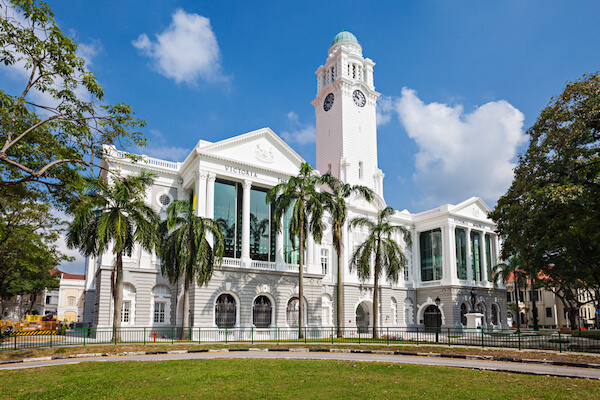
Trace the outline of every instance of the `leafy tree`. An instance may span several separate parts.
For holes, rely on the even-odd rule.
[[[322,182],[308,163],[302,163],[298,176],[291,176],[288,182],[278,184],[267,192],[266,202],[273,204],[273,219],[278,233],[282,231],[282,220],[287,210],[291,208],[291,218],[289,222],[289,235],[295,247],[295,238],[298,238],[299,252],[299,337],[304,338],[304,286],[303,282],[304,266],[304,252],[308,235],[312,235],[317,243],[321,242],[323,230],[322,220],[325,208],[331,206],[331,196],[327,193],[317,191]]]
[[[189,286],[195,279],[199,287],[209,284],[215,268],[220,268],[224,251],[224,240],[219,223],[209,218],[203,218],[195,215],[191,201],[176,200],[169,205],[166,219],[160,224],[161,242],[158,248],[158,253],[161,258],[161,273],[166,276],[173,285],[183,278],[184,283],[183,302],[183,318],[184,338],[188,337],[189,332],[184,328],[189,328]],[[210,236],[215,241],[213,246],[210,242]]]
[[[47,287],[52,288],[58,287],[58,277],[51,272],[61,263],[72,260],[59,252],[56,243],[59,237],[59,232],[55,227],[60,223],[59,219],[53,216],[49,205],[36,201],[37,195],[23,188],[16,188],[0,198],[0,298],[6,298],[27,293],[37,294]]]
[[[159,217],[144,201],[145,192],[153,185],[154,175],[142,169],[140,175],[123,177],[114,177],[111,182],[89,180],[90,190],[81,196],[66,210],[73,218],[67,229],[67,246],[72,249],[76,248],[86,257],[92,256],[97,257],[111,250],[115,258],[111,276],[111,286],[114,303],[113,326],[117,328],[121,326],[121,316],[123,285],[123,256],[131,256],[134,246],[138,244],[147,251],[152,251],[157,241],[157,227],[159,223]],[[116,329],[115,336],[119,339],[119,333]]]
[[[412,239],[409,231],[404,227],[390,224],[389,219],[394,213],[394,209],[390,206],[378,212],[376,221],[363,217],[354,218],[350,223],[351,227],[368,228],[367,238],[354,251],[350,264],[350,269],[357,271],[359,279],[365,281],[370,279],[373,272],[374,280],[373,303],[374,312],[373,337],[378,339],[379,307],[379,279],[384,271],[386,279],[390,282],[396,283],[400,272],[407,264],[406,256],[392,235],[398,233],[402,235],[407,246],[411,245]],[[372,273],[372,260],[374,264]]]
[[[145,143],[141,133],[131,131],[143,126],[145,121],[134,118],[131,108],[125,104],[106,105],[102,103],[104,93],[93,74],[85,69],[85,60],[77,55],[78,45],[63,33],[56,23],[51,9],[44,3],[33,0],[0,0],[0,63],[23,69],[29,75],[21,92],[11,94],[0,88],[0,189],[15,185],[31,185],[50,194],[52,199],[64,205],[84,187],[80,174],[86,167],[99,166],[103,150],[103,145],[118,144],[122,146]]]
[[[583,76],[579,81],[568,83],[563,93],[552,100],[540,114],[536,122],[527,132],[531,141],[526,152],[520,156],[513,183],[505,195],[501,197],[491,215],[504,239],[502,255],[505,259],[518,253],[531,274],[537,270],[554,279],[572,282],[576,281],[588,288],[600,286],[600,79],[596,73]]]
[[[342,264],[343,230],[347,217],[347,205],[346,200],[353,194],[357,194],[363,196],[366,200],[370,202],[373,196],[373,191],[365,186],[348,184],[341,181],[328,172],[322,176],[322,180],[329,189],[332,195],[332,204],[329,210],[332,217],[332,233],[333,245],[336,252],[337,262],[337,279],[336,302],[336,322],[338,329],[337,335],[342,338],[343,334],[342,327],[344,321],[343,314],[343,297]]]

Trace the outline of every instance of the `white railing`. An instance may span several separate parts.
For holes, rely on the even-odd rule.
[[[251,263],[251,268],[261,269],[270,270],[276,270],[276,263],[272,262],[262,261],[254,261],[254,259]]]
[[[287,264],[286,262],[286,269],[287,271],[298,272],[299,270],[299,265],[297,264]],[[303,271],[306,272],[307,272],[307,265],[304,265],[303,267]]]
[[[170,169],[179,170],[181,163],[168,161],[142,155],[140,160],[138,162],[142,162],[151,165]],[[129,153],[119,150],[113,147],[108,153],[110,155],[116,158],[128,158]]]
[[[227,258],[223,258],[222,264],[226,266],[241,267],[241,259]]]

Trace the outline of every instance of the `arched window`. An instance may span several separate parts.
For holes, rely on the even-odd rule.
[[[123,325],[135,325],[136,295],[136,290],[134,286],[126,282],[123,286],[123,294],[121,312],[121,321]]]
[[[151,303],[152,303],[153,317],[152,322],[153,320],[154,325],[164,325],[169,323],[171,315],[170,311],[171,307],[171,293],[169,287],[162,285],[156,285],[151,292],[152,296]]]
[[[404,309],[405,323],[406,325],[414,323],[413,318],[413,304],[411,299],[407,298],[404,301]]]
[[[467,305],[464,303],[462,303],[460,307],[461,324],[464,326],[467,326],[467,319],[466,315],[468,311]]]
[[[329,295],[325,294],[323,295],[322,296],[322,326],[331,326],[332,324],[332,301]]]
[[[497,305],[498,304],[492,304],[491,310],[492,314],[492,324],[495,325],[499,325],[500,316],[499,313],[499,309]]]
[[[270,299],[266,296],[262,295],[257,297],[254,301],[253,308],[253,323],[255,327],[270,327],[272,322],[272,305]]]
[[[237,305],[236,301],[232,295],[228,294],[221,294],[218,298],[215,307],[215,322],[218,327],[232,327],[236,325]]]
[[[297,296],[294,296],[288,301],[286,309],[286,319],[288,326],[293,327],[299,327],[299,300]],[[307,319],[308,308],[307,307],[306,301],[304,301],[304,314],[303,319],[304,325],[306,325]]]
[[[391,322],[393,326],[396,326],[397,324],[397,303],[396,299],[392,297],[391,300]]]

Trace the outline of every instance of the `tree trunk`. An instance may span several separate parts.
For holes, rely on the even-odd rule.
[[[182,325],[183,328],[181,338],[183,340],[190,340],[189,329],[189,287],[190,283],[186,276],[184,279],[184,289],[182,303],[183,301]]]
[[[513,274],[514,280],[514,289],[515,303],[517,330],[520,330],[520,312],[519,303],[517,278],[516,277],[516,273]]]
[[[378,250],[375,257],[374,280],[373,303],[373,338],[377,340],[379,336],[378,333],[379,311],[379,290],[378,286],[379,276],[379,250]]]
[[[122,310],[123,288],[123,276],[122,253],[116,253],[116,262],[115,266],[116,274],[113,279],[114,289],[113,293],[114,305],[113,322],[114,334],[113,341],[120,341],[120,333],[122,316],[121,314]]]
[[[299,339],[303,339],[304,337],[304,298],[303,273],[304,255],[304,238],[303,221],[301,221],[301,226],[299,234],[299,298],[299,320],[298,324],[299,328]]]
[[[342,268],[342,258],[341,251],[336,251],[337,259],[337,276],[336,309],[336,314],[337,334],[338,338],[343,338],[343,330],[342,328],[344,320],[343,311],[343,291]]]
[[[532,307],[533,325],[533,329],[537,331],[539,329],[538,326],[538,315],[537,311],[536,302],[535,278],[533,274],[531,276],[531,292],[530,292],[532,299]]]

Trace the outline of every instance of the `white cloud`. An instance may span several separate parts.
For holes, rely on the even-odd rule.
[[[288,121],[291,128],[289,131],[285,131],[281,133],[281,137],[288,143],[296,143],[302,145],[308,144],[316,142],[316,129],[314,125],[308,124],[304,124],[300,123],[298,115],[292,111],[287,114]]]
[[[169,27],[161,33],[156,34],[156,41],[152,42],[144,32],[131,44],[154,61],[154,68],[165,77],[173,79],[178,83],[185,83],[196,84],[199,77],[210,82],[226,80],[221,71],[219,47],[209,19],[200,15],[187,13],[181,9],[177,9],[172,16],[172,21]]]
[[[71,262],[64,262],[57,268],[61,271],[70,273],[85,274],[85,257],[80,254],[78,250],[74,249],[69,249],[66,244],[66,239],[65,232],[61,232],[59,239],[55,243],[59,251],[64,254],[75,258],[75,260]],[[63,225],[56,227],[64,230],[72,219],[63,212],[55,209],[52,209],[52,215],[65,222]]]
[[[451,106],[445,104],[435,103],[426,104],[418,98],[415,91],[404,87],[401,98],[393,100],[395,109],[410,138],[414,139],[419,149],[415,161],[416,173],[412,176],[417,186],[421,188],[425,196],[420,206],[429,207],[441,204],[460,202],[472,196],[479,196],[492,206],[506,190],[512,181],[513,169],[516,165],[513,161],[517,153],[518,146],[526,140],[523,130],[524,115],[520,111],[504,100],[489,102],[466,114],[461,105]]]
[[[381,126],[387,124],[392,118],[395,106],[393,98],[388,96],[382,96],[377,100],[376,118],[376,122],[377,126]]]

